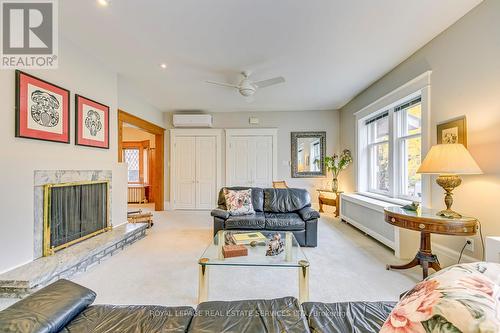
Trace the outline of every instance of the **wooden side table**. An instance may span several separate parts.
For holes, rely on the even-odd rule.
[[[335,217],[338,217],[340,212],[340,194],[343,192],[335,192],[331,190],[325,189],[321,189],[317,190],[319,194],[318,198],[319,204],[319,212],[322,213],[324,212],[323,208],[323,204],[324,205],[332,206],[336,208],[335,213]],[[332,198],[327,195],[330,194],[335,194],[335,198]]]
[[[468,217],[463,217],[459,219],[452,219],[436,215],[437,211],[424,208],[420,208],[416,211],[405,210],[399,207],[389,207],[384,210],[386,222],[398,227],[420,232],[420,248],[415,257],[411,262],[403,265],[387,265],[386,269],[406,269],[414,267],[418,265],[422,266],[424,280],[428,275],[428,269],[429,267],[438,272],[441,268],[436,255],[432,253],[430,235],[433,233],[437,234],[463,236],[473,235],[477,232],[478,222],[476,218]]]

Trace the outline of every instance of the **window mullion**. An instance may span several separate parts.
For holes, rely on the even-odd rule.
[[[396,119],[394,109],[390,109],[389,112],[389,172],[389,196],[394,197],[397,191],[396,186],[397,188],[397,182],[395,181],[397,178],[397,152],[395,148],[395,140],[397,127],[395,123]]]

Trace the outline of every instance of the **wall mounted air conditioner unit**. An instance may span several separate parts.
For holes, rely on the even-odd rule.
[[[174,127],[213,127],[213,122],[212,115],[204,114],[173,114],[173,123]]]

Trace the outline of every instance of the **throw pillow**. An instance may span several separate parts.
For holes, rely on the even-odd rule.
[[[400,333],[452,332],[473,333],[487,333],[500,332],[500,264],[481,262],[480,263],[462,264],[451,266],[432,275],[419,283],[400,300],[391,313],[381,329],[381,333],[395,332]]]
[[[240,191],[226,189],[225,187],[224,192],[227,210],[230,215],[245,215],[254,214],[255,212],[253,207],[251,194],[252,194],[251,189],[245,190],[238,190]]]

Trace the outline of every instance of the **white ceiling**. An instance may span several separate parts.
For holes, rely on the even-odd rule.
[[[60,1],[60,32],[82,48],[92,50],[96,57],[118,72],[122,78],[150,103],[162,111],[185,110],[228,111],[305,110],[338,109],[369,85],[393,68],[477,5],[481,0],[250,0],[112,0],[109,7],[100,7],[95,0],[66,1]],[[259,90],[252,103],[247,102],[236,90],[206,84],[205,79],[234,83],[240,80],[238,73],[243,70],[253,70],[253,79],[259,80],[281,75],[286,78],[286,83]],[[166,70],[160,68],[160,62],[169,64]]]

